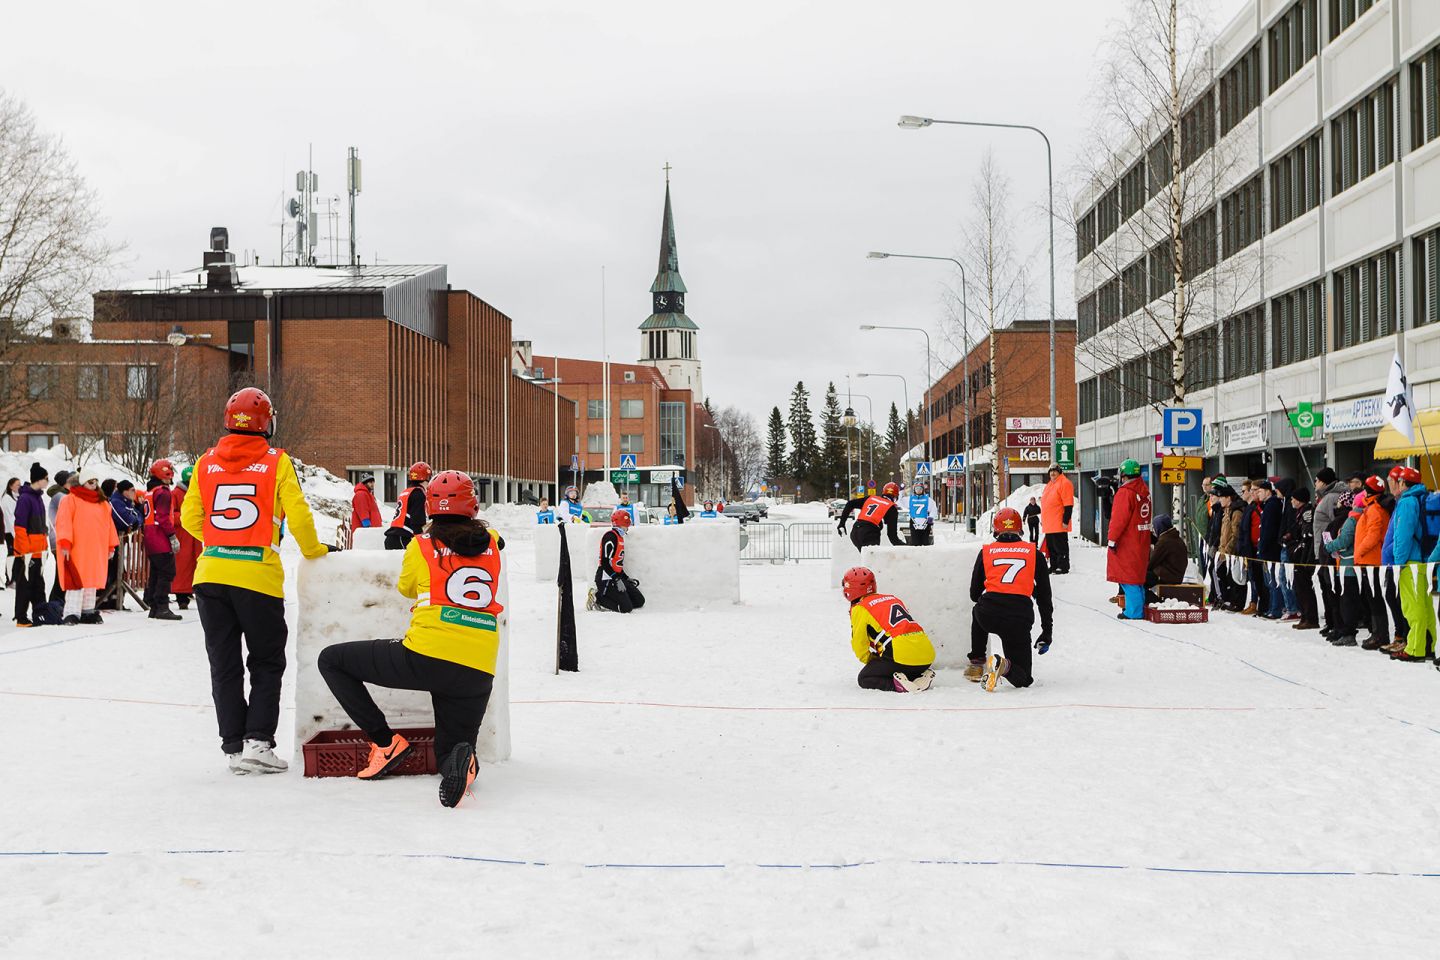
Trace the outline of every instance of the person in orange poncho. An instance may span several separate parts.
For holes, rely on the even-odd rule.
[[[188,466],[181,472],[179,481],[172,493],[172,520],[180,548],[175,553],[176,572],[171,588],[180,610],[188,609],[193,593],[193,577],[202,544],[184,528],[181,522],[181,512],[193,473],[193,466]]]
[[[118,546],[118,536],[111,518],[110,506],[100,491],[100,476],[94,467],[86,467],[80,473],[79,481],[57,508],[55,527],[57,558],[60,585],[64,592],[64,625],[103,623],[97,608],[97,594],[106,584],[109,559]]]

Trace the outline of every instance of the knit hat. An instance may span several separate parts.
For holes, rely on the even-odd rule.
[[[55,475],[54,479],[54,483],[63,487],[71,474],[69,471],[63,470],[59,470]]]
[[[134,484],[127,479],[122,479],[117,483],[115,488],[116,492],[122,493],[133,488]]]
[[[1157,536],[1173,528],[1173,521],[1170,515],[1166,514],[1162,514],[1155,517],[1152,522],[1152,527]]]
[[[30,482],[32,483],[48,479],[48,472],[37,462],[33,462],[30,469]]]
[[[1353,492],[1347,491],[1340,495],[1338,499],[1338,506],[1342,508],[1348,508],[1354,505],[1356,495]]]
[[[1359,511],[1365,508],[1367,499],[1364,492],[1356,492],[1353,497],[1353,502],[1352,506],[1354,510]]]
[[[1291,498],[1303,504],[1308,504],[1311,499],[1311,493],[1307,488],[1301,487],[1297,487],[1291,494]]]
[[[1364,483],[1365,490],[1372,495],[1377,495],[1385,491],[1386,487],[1384,480],[1377,476],[1372,475],[1365,478]]]
[[[1315,477],[1317,481],[1328,485],[1336,482],[1337,476],[1334,470],[1328,467],[1325,467],[1318,471]]]
[[[1224,479],[1217,479],[1212,484],[1212,493],[1217,496],[1233,498],[1236,496],[1236,492],[1232,486]]]

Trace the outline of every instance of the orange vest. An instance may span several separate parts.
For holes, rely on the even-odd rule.
[[[863,503],[859,513],[860,519],[878,526],[882,524],[887,513],[896,505],[887,498],[876,496],[869,496]]]
[[[277,470],[281,451],[271,447],[261,459],[247,466],[232,469],[217,462],[209,451],[195,464],[194,484],[202,503],[204,555],[233,559],[263,560],[263,549],[273,545],[276,527],[282,519],[275,516]]]
[[[147,509],[143,521],[143,526],[149,526],[154,525],[158,522],[156,518],[156,509],[154,499],[154,494],[158,490],[163,488],[159,486],[148,489],[143,495],[147,505]]]
[[[417,487],[408,487],[400,494],[398,505],[397,514],[389,525],[392,528],[405,527],[408,508],[408,500],[411,493],[418,489]]]
[[[901,601],[893,595],[879,594],[872,594],[859,602],[891,637],[918,632],[923,632],[921,627],[908,612]]]
[[[429,533],[416,536],[416,541],[429,569],[429,594],[423,598],[431,606],[441,607],[441,622],[490,631],[496,630],[496,616],[504,609],[495,596],[495,584],[499,582],[501,558],[493,538],[482,555],[471,557],[461,556],[433,539]]]
[[[985,577],[985,591],[989,593],[1008,594],[1028,597],[1033,596],[1037,563],[1037,549],[1035,544],[1023,542],[994,542],[984,545],[982,549]]]
[[[623,573],[623,564],[625,548],[625,540],[623,535],[617,533],[615,537],[615,547],[610,562],[612,569],[617,573]],[[605,548],[605,540],[602,536],[601,547],[601,554],[603,559]]]

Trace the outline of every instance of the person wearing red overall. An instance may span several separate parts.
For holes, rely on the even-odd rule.
[[[492,690],[499,648],[499,616],[504,609],[497,596],[504,540],[477,516],[478,502],[472,480],[462,472],[446,470],[433,477],[426,490],[430,529],[412,539],[406,548],[397,587],[402,596],[416,600],[404,638],[363,640],[325,646],[318,659],[318,670],[347,715],[371,741],[368,763],[357,775],[362,780],[377,780],[394,772],[414,748],[392,729],[365,684],[430,692],[435,720],[434,750],[441,777],[439,796],[442,805],[453,809],[465,797],[477,773],[475,745]]]
[[[1122,484],[1115,493],[1107,535],[1107,580],[1120,585],[1125,597],[1125,608],[1118,615],[1119,619],[1139,620],[1144,618],[1145,582],[1151,547],[1152,505],[1148,486],[1141,477],[1139,463],[1128,458],[1121,466]]]
[[[149,573],[143,600],[149,608],[149,618],[163,620],[181,620],[180,615],[170,610],[170,595],[176,572],[175,555],[180,547],[173,522],[171,485],[176,477],[173,463],[167,459],[159,459],[151,465],[144,500],[146,508],[142,529],[142,537],[149,564]]]
[[[857,549],[880,544],[882,528],[888,537],[889,543],[894,546],[903,545],[897,533],[897,514],[896,501],[899,496],[899,485],[890,481],[883,486],[881,495],[853,498],[847,502],[837,525],[838,533],[846,535],[846,525],[854,511],[858,511],[855,524],[849,535],[852,543]]]
[[[355,530],[363,528],[377,528],[382,525],[383,519],[374,492],[375,477],[370,474],[364,474],[354,486],[352,501],[352,514],[350,522],[351,534]]]
[[[426,508],[426,483],[431,479],[433,471],[428,463],[421,461],[412,464],[407,473],[410,486],[403,491],[398,499],[396,513],[384,535],[384,544],[386,550],[404,550],[414,536],[422,532],[427,521]]]
[[[184,529],[182,519],[184,499],[189,490],[193,474],[193,465],[181,470],[180,479],[173,492],[172,522],[180,549],[175,553],[176,573],[171,587],[180,610],[188,609],[193,593],[193,578],[200,551],[200,543]]]
[[[1042,627],[1034,646],[1040,655],[1048,651],[1052,639],[1053,612],[1048,563],[1037,545],[1022,539],[1022,516],[1014,509],[1006,506],[996,512],[993,523],[994,541],[982,547],[973,569],[970,591],[972,603],[972,645],[965,677],[973,681],[983,681],[985,690],[993,692],[1002,676],[1019,689],[1033,683],[1030,632],[1034,622],[1034,608],[1038,607]],[[999,635],[1004,653],[986,656],[989,634]]]

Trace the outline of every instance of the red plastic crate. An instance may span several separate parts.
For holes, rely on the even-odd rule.
[[[321,731],[303,745],[304,777],[353,777],[366,765],[371,741],[359,730]],[[389,775],[414,775],[437,774],[438,768],[434,753],[434,728],[407,728],[394,731],[411,743],[412,751],[399,767]]]
[[[1175,624],[1204,623],[1208,622],[1208,610],[1204,608],[1186,610],[1158,609],[1148,606],[1145,611],[1146,619],[1152,623],[1163,624]]]

